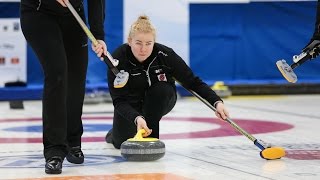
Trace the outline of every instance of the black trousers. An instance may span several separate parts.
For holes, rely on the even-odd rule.
[[[86,74],[88,63],[88,56],[87,37],[73,16],[58,16],[42,13],[30,8],[22,6],[20,19],[23,33],[28,43],[32,48],[36,54],[43,69],[44,77],[44,84],[42,104],[43,112],[42,116],[43,122],[43,133],[44,155],[46,159],[55,156],[65,157],[67,152],[67,145],[72,147],[81,145],[81,137],[83,133],[83,128],[81,119],[83,102],[85,91]],[[84,15],[83,8],[80,13],[83,18]]]
[[[142,105],[141,106],[142,108],[140,113],[144,116],[148,127],[153,130],[149,137],[159,138],[159,123],[162,117],[171,111],[175,105],[177,98],[176,89],[168,83],[164,82],[160,82],[153,85],[149,88],[145,94],[145,97]],[[120,114],[115,111],[114,113],[112,133],[112,142],[115,148],[119,149],[122,143],[128,139],[134,137],[137,132],[137,127],[133,121],[128,123],[128,121],[123,119]]]

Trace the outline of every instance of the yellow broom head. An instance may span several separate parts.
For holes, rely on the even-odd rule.
[[[280,158],[285,156],[286,153],[285,152],[284,148],[280,147],[270,147],[268,148],[267,148],[261,151],[260,154],[261,157],[268,160],[280,159]]]

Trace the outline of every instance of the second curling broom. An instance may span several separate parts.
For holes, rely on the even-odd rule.
[[[318,40],[314,40],[310,45],[311,47],[315,47],[305,52],[303,52],[299,55],[297,55],[293,56],[293,59],[294,63],[290,65],[283,59],[276,62],[276,64],[279,70],[283,76],[287,81],[292,83],[296,83],[298,79],[296,73],[295,75],[294,69],[296,68],[307,61],[311,59],[317,48],[320,48],[320,41]]]
[[[116,77],[114,81],[114,87],[117,88],[121,88],[125,86],[129,78],[129,73],[124,71],[124,70],[119,71],[116,66],[118,65],[119,61],[113,58],[109,52],[107,52],[107,55],[102,54],[103,61],[107,64],[108,67],[113,73]],[[66,4],[68,8],[76,19],[88,37],[95,46],[96,44],[97,46],[98,42],[89,29],[76,11],[69,1],[66,1],[65,4]]]

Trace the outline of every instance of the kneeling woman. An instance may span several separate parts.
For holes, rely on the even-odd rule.
[[[193,90],[205,99],[217,109],[216,116],[222,120],[229,116],[221,98],[206,84],[198,77],[197,78],[181,57],[174,52],[174,50],[166,46],[155,42],[156,36],[155,30],[147,16],[141,16],[132,24],[128,38],[128,42],[117,48],[113,54],[114,58],[119,60],[119,65],[117,66],[119,70],[124,70],[130,74],[127,84],[122,88],[114,88],[113,84],[115,77],[111,71],[108,72],[108,83],[111,96],[113,101],[114,109],[113,127],[106,136],[106,141],[113,144],[115,148],[120,148],[121,143],[134,136],[139,129],[146,129],[145,137],[150,137],[159,138],[159,123],[162,117],[172,110],[177,100],[175,80],[179,82],[186,88]]]

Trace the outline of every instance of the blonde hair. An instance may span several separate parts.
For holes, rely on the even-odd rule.
[[[132,39],[135,34],[138,33],[152,33],[154,37],[155,40],[156,36],[156,31],[154,27],[151,23],[148,16],[144,15],[140,15],[136,21],[132,24],[129,33],[128,38],[130,38]]]

